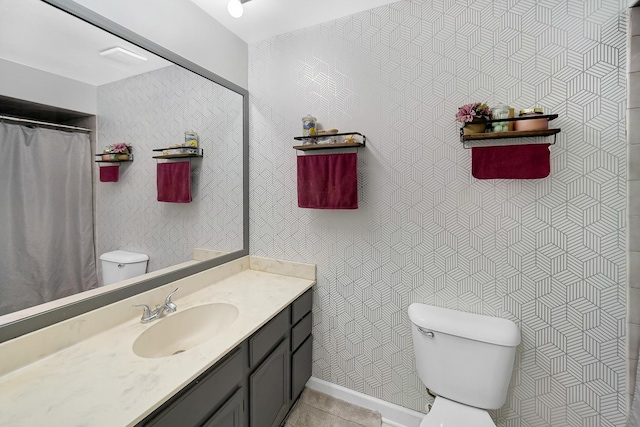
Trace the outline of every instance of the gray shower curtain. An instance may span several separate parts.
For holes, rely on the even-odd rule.
[[[34,128],[0,122],[0,315],[50,301],[96,287],[97,281],[95,262],[91,165],[91,146],[88,134],[67,132],[41,128]]]

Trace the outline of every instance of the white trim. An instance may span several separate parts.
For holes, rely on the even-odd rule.
[[[352,390],[311,376],[306,386],[319,392],[327,394],[338,399],[346,401],[353,404],[380,412],[383,423],[393,427],[419,427],[426,414],[415,411]]]

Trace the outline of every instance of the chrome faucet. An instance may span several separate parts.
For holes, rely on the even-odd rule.
[[[152,311],[148,305],[144,304],[137,304],[133,307],[143,307],[144,311],[141,319],[141,323],[148,323],[160,318],[166,314],[164,313],[172,313],[177,311],[177,305],[172,302],[171,298],[179,289],[178,287],[166,297],[165,302],[162,306],[156,304],[156,309]]]

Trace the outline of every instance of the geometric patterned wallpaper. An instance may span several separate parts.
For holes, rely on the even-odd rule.
[[[250,45],[250,222],[251,254],[314,263],[318,265],[314,305],[313,376],[422,412],[429,399],[416,372],[407,308],[413,301],[511,319],[519,326],[522,336],[507,404],[491,414],[500,426],[624,426],[626,410],[626,152],[625,129],[626,87],[626,5],[622,1],[578,0],[405,0]],[[461,147],[455,122],[457,107],[471,101],[502,102],[520,108],[539,106],[560,116],[552,125],[562,128],[557,144],[551,147],[551,175],[541,180],[475,180],[471,175],[471,152]],[[358,151],[359,210],[350,211],[298,209],[296,187],[296,156],[292,137],[301,134],[301,118],[311,112],[324,127],[365,133],[368,145]]]
[[[193,259],[193,248],[202,248],[227,252],[241,250],[243,243],[242,190],[242,96],[178,66],[171,66],[98,87],[98,129],[97,152],[102,152],[105,146],[117,142],[133,144],[134,162],[121,164],[119,183],[96,183],[96,212],[97,256],[105,252],[119,249],[149,254],[149,272]],[[204,149],[204,158],[192,159],[191,170],[192,202],[187,204],[163,203],[157,201],[156,175],[156,162],[151,156],[162,154],[151,150],[184,142],[185,130],[195,130],[199,136],[199,146]]]

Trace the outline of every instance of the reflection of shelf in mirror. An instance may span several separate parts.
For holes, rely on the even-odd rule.
[[[201,154],[179,153],[181,154],[173,154],[167,155],[153,156],[154,159],[163,159],[184,158],[201,158],[204,156]]]
[[[125,159],[121,158],[120,159],[117,157],[113,159],[104,159],[103,156],[113,156],[110,154],[101,153],[97,153],[94,155],[100,158],[95,160],[96,163],[115,163],[132,162],[133,160],[133,154],[113,154],[116,156],[127,156],[129,157]]]
[[[180,151],[189,151],[187,152],[177,152],[155,156],[152,157],[155,159],[163,159],[186,158],[203,158],[203,148],[181,147],[170,147],[168,148],[153,149],[152,151],[157,152],[162,152],[171,150]]]

